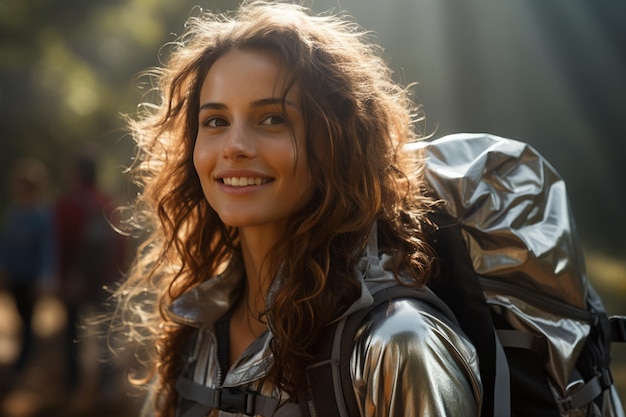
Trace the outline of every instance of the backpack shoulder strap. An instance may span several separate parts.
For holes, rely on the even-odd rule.
[[[461,224],[451,216],[440,211],[431,213],[429,217],[438,228],[430,235],[430,244],[435,251],[440,262],[440,272],[438,276],[430,280],[428,285],[435,294],[452,309],[465,333],[477,350],[481,379],[483,386],[482,409],[481,417],[498,417],[510,415],[510,379],[508,363],[502,346],[496,333],[491,311],[486,301],[482,286],[476,274],[462,234]]]
[[[418,299],[435,307],[451,320],[455,321],[452,311],[436,296],[432,292],[403,286],[394,281],[374,285],[369,288],[374,300],[370,307],[358,311],[332,324],[328,330],[319,341],[314,350],[317,361],[307,369],[307,389],[300,392],[298,398],[301,408],[301,416],[306,417],[355,417],[360,415],[358,405],[352,386],[352,379],[350,369],[350,358],[353,350],[356,333],[366,316],[379,307],[396,299],[409,298]],[[319,383],[322,381],[332,381],[332,383]]]

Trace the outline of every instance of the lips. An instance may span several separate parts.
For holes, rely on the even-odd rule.
[[[225,177],[221,179],[225,185],[236,187],[257,186],[267,183],[271,180],[267,178],[255,177]]]

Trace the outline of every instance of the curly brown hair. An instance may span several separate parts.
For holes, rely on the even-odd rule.
[[[222,270],[239,250],[238,230],[223,223],[204,197],[192,158],[198,127],[199,92],[210,66],[229,50],[249,48],[276,52],[291,75],[290,85],[298,84],[301,91],[301,107],[305,118],[307,157],[314,181],[314,193],[307,205],[288,220],[287,232],[269,254],[268,264],[273,277],[280,273],[281,285],[264,315],[273,336],[272,349],[276,359],[268,378],[292,394],[310,358],[310,349],[324,327],[357,297],[361,290],[354,273],[356,258],[364,251],[373,223],[377,222],[381,250],[392,255],[395,274],[406,284],[421,285],[433,274],[433,255],[425,240],[425,214],[434,204],[425,194],[420,155],[406,153],[403,146],[420,137],[421,108],[411,101],[409,90],[395,82],[378,46],[348,16],[330,15],[313,16],[302,6],[264,1],[245,1],[236,12],[225,14],[203,13],[188,20],[185,33],[173,44],[166,65],[148,74],[154,82],[155,102],[143,106],[143,111],[127,121],[138,150],[131,172],[142,189],[134,208],[134,225],[140,230],[149,230],[129,276],[118,292],[127,327],[157,347],[147,379],[154,379],[158,416],[172,416],[176,400],[173,385],[181,368],[180,350],[191,329],[170,320],[165,310],[181,294]]]

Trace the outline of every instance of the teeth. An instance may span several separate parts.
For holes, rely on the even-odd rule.
[[[265,178],[243,177],[227,177],[223,179],[224,184],[235,187],[242,187],[256,185],[266,184],[269,180]]]

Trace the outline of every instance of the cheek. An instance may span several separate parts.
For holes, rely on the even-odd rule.
[[[207,192],[209,191],[212,178],[213,166],[213,160],[212,155],[213,153],[208,146],[196,143],[193,150],[192,160],[196,175],[201,189],[205,197],[208,198]]]
[[[210,189],[211,181],[211,170],[207,162],[205,154],[194,149],[193,158],[193,163],[194,171],[196,175],[197,190],[201,193],[203,200],[209,203],[209,206],[212,206],[210,199],[211,187]]]
[[[201,140],[196,140],[193,150],[193,164],[201,180],[203,180],[203,174],[206,174],[206,171],[210,163],[210,157],[211,153],[206,144],[203,144]]]
[[[197,147],[194,147],[193,153],[192,156],[192,160],[194,168],[198,174],[199,175],[201,170],[200,167],[201,160],[199,156],[199,153]]]

